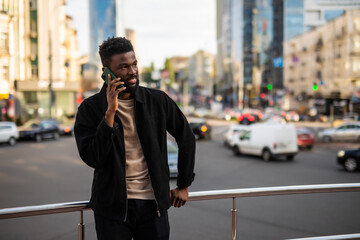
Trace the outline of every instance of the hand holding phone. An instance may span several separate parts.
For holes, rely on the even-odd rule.
[[[101,76],[103,80],[104,80],[107,85],[109,84],[109,73],[111,77],[111,80],[113,80],[117,78],[117,76],[107,67],[105,67],[103,72]],[[117,90],[118,88],[122,88],[125,86],[121,84],[122,85],[120,85],[115,89]]]

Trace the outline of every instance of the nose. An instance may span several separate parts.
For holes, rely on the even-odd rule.
[[[128,74],[131,75],[135,74],[137,70],[137,67],[135,66],[130,66],[129,69]]]

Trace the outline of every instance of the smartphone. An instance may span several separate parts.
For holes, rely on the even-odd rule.
[[[117,78],[115,74],[107,67],[105,67],[103,72],[101,76],[104,81],[108,86],[109,78],[108,76],[110,73],[111,79],[112,80]],[[123,85],[119,85],[116,89],[124,87]]]

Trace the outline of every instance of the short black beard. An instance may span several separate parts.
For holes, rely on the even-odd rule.
[[[126,82],[126,80],[124,85],[126,88],[124,92],[125,93],[127,93],[134,94],[138,88],[139,84],[139,79],[137,75],[136,77],[136,85],[134,86],[128,86]]]

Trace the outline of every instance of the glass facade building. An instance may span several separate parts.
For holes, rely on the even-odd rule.
[[[298,35],[300,35],[304,33],[304,0],[284,0],[284,13],[285,11],[284,18],[284,40],[286,41]]]
[[[98,47],[103,41],[109,37],[116,36],[125,36],[125,32],[123,24],[123,0],[89,0],[89,7],[90,15],[89,13],[90,31],[90,38],[89,61],[92,64],[99,64],[100,60],[98,54]]]
[[[223,102],[225,107],[250,106],[252,102],[256,101],[264,74],[266,74],[267,82],[272,80],[267,78],[271,77],[270,71],[272,59],[271,46],[273,42],[273,19],[272,0],[218,0],[217,5],[218,15],[217,19],[218,33],[218,55],[223,57],[216,64],[221,65],[216,68],[224,71],[217,71],[217,94],[223,95]]]

